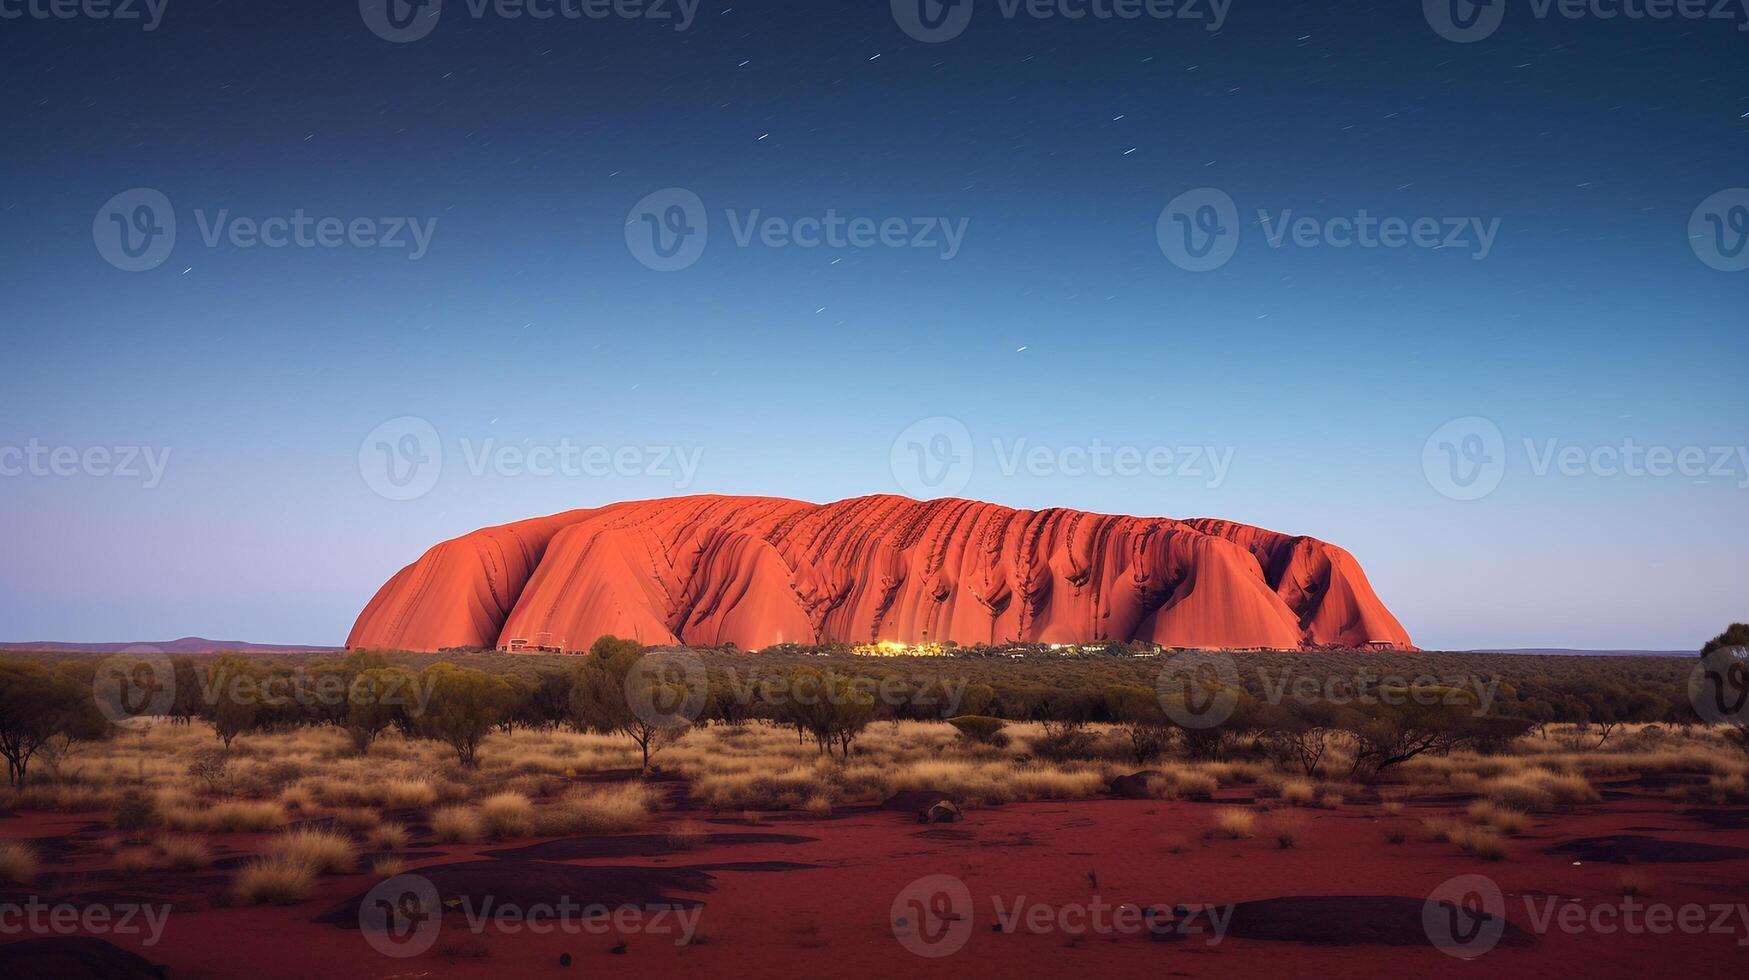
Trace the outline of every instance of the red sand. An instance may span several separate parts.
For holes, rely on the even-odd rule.
[[[896,496],[871,496],[822,505],[775,498],[698,496],[616,504],[483,529],[437,545],[383,586],[358,618],[346,646],[433,651],[448,647],[508,647],[513,639],[564,649],[586,648],[598,635],[611,634],[653,645],[684,643],[759,649],[778,643],[954,641],[963,644],[1137,639],[1177,647],[1294,649],[1304,645],[1381,643],[1412,649],[1408,634],[1378,599],[1353,556],[1328,543],[1221,521],[1107,516],[1060,509],[1028,511],[957,499],[920,502]]]
[[[359,931],[311,921],[370,887],[365,875],[325,878],[316,899],[293,907],[214,908],[196,898],[171,916],[162,944],[143,950],[137,940],[117,939],[183,978],[480,977],[543,975],[568,951],[581,975],[759,977],[1172,976],[1489,977],[1740,976],[1749,935],[1736,917],[1730,934],[1670,935],[1545,932],[1528,948],[1499,947],[1468,963],[1429,947],[1343,945],[1340,927],[1332,924],[1332,946],[1229,938],[1212,947],[1196,935],[1168,944],[1140,936],[993,933],[992,898],[1057,906],[1090,901],[1090,871],[1106,904],[1227,903],[1296,895],[1396,895],[1420,899],[1451,876],[1478,872],[1500,883],[1512,924],[1532,931],[1523,896],[1570,896],[1587,908],[1618,902],[1623,865],[1582,863],[1541,850],[1577,837],[1641,833],[1664,839],[1740,845],[1749,843],[1749,830],[1711,830],[1659,797],[1640,795],[1557,816],[1540,816],[1504,862],[1484,862],[1423,838],[1419,818],[1451,814],[1454,806],[1411,805],[1395,818],[1368,804],[1297,812],[1306,820],[1296,848],[1282,851],[1267,832],[1248,840],[1203,840],[1215,808],[1209,804],[1111,800],[1023,804],[971,811],[964,823],[926,828],[894,812],[862,812],[829,820],[773,817],[754,830],[818,838],[814,842],[702,847],[663,857],[607,857],[576,864],[672,868],[740,862],[797,862],[820,867],[788,871],[714,870],[714,891],[685,896],[703,901],[700,944],[676,949],[671,937],[471,934],[453,911],[432,951],[412,959],[390,959],[373,952]],[[974,898],[973,928],[965,948],[939,961],[919,958],[902,948],[888,919],[893,898],[913,880],[937,873],[960,877]],[[1633,868],[1652,882],[1640,903],[1719,905],[1749,902],[1749,858],[1705,864],[1644,864]],[[65,834],[88,825],[85,816],[34,816],[0,822],[5,837]],[[477,857],[487,846],[445,849],[446,858],[412,862],[412,868]],[[744,820],[712,820],[712,831],[746,832]],[[1409,833],[1404,845],[1385,844],[1383,832],[1393,825]],[[621,937],[629,944],[623,956],[609,952]]]

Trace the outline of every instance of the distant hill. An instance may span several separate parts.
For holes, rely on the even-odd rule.
[[[230,651],[249,653],[285,653],[338,651],[343,648],[329,646],[256,644],[243,641],[215,640],[198,637],[183,637],[175,640],[125,643],[70,643],[45,641],[0,643],[0,650],[23,651],[52,651],[94,653],[136,652],[155,650],[166,653],[185,654]]]
[[[1533,655],[1580,656],[1642,656],[1699,657],[1698,651],[1693,650],[1607,650],[1556,648],[1489,648],[1465,651],[1475,653],[1491,653]]]

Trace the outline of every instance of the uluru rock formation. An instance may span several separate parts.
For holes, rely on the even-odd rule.
[[[1408,634],[1377,597],[1352,555],[1323,541],[1212,519],[1182,520],[1099,515],[1064,509],[1021,510],[961,499],[921,501],[883,494],[821,505],[769,497],[694,496],[612,504],[487,528],[438,544],[383,585],[358,618],[347,647],[433,651],[450,647],[505,648],[525,644],[581,651],[605,633],[656,645],[734,646],[754,650],[781,643],[954,641],[958,643],[1144,641],[1172,647],[1290,649],[1323,645],[1412,647]]]

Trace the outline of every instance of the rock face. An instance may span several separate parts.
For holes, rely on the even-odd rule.
[[[482,529],[437,545],[382,586],[358,618],[346,646],[431,651],[451,647],[586,649],[599,635],[612,634],[650,644],[727,645],[753,650],[780,643],[955,641],[959,643],[1145,641],[1173,647],[1290,649],[1328,644],[1412,648],[1409,636],[1376,596],[1354,557],[1327,543],[1222,521],[1108,516],[1061,509],[1029,511],[958,499],[923,501],[883,494],[820,505],[778,498],[698,496],[621,503]]]

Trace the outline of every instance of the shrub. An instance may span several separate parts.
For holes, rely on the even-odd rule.
[[[1165,770],[1161,776],[1148,779],[1147,786],[1150,795],[1162,800],[1209,800],[1219,786],[1217,778],[1207,773],[1185,770]]]
[[[116,829],[124,833],[129,833],[145,829],[158,823],[157,809],[153,799],[145,792],[137,788],[129,788],[121,793],[117,799],[113,809],[113,816]]]
[[[272,856],[253,859],[238,871],[235,882],[236,895],[247,904],[262,903],[289,905],[307,899],[313,891],[317,874],[309,865],[280,856]]]
[[[1507,847],[1496,831],[1488,827],[1476,827],[1464,828],[1460,827],[1450,832],[1449,839],[1464,852],[1483,859],[1493,861],[1501,860],[1508,856]]]
[[[1334,809],[1342,806],[1345,801],[1345,797],[1340,793],[1330,792],[1322,795],[1319,799],[1319,805],[1323,808],[1330,809]]]
[[[1216,811],[1214,818],[1214,825],[1208,836],[1236,839],[1251,838],[1254,834],[1256,823],[1256,815],[1251,811],[1237,807],[1224,807]]]
[[[607,833],[631,830],[643,824],[649,817],[649,804],[643,787],[638,785],[623,785],[605,789],[572,788],[550,804],[540,810],[537,822],[543,834],[555,835]]]
[[[34,849],[27,843],[15,840],[0,840],[0,883],[13,884],[28,884],[36,875],[39,864]]]
[[[169,867],[175,870],[186,871],[202,869],[211,865],[213,858],[210,848],[200,838],[165,836],[156,840],[156,845]]]
[[[383,879],[393,878],[404,872],[406,866],[405,861],[396,857],[384,855],[374,859],[371,866],[371,872],[372,876]]]
[[[534,823],[534,807],[528,796],[515,792],[501,792],[483,799],[477,808],[481,829],[488,836],[494,839],[524,837],[532,834]]]
[[[1310,781],[1302,779],[1289,779],[1282,782],[1279,789],[1281,801],[1293,805],[1310,805],[1317,797],[1315,786]]]
[[[1406,835],[1400,828],[1392,828],[1385,831],[1384,836],[1388,844],[1401,845],[1406,839]]]
[[[1290,849],[1296,845],[1303,831],[1305,825],[1303,817],[1291,812],[1284,812],[1274,815],[1271,821],[1274,838],[1281,849]]]
[[[1520,811],[1483,801],[1475,801],[1467,810],[1468,816],[1479,824],[1490,827],[1509,836],[1521,835],[1528,827],[1529,821],[1527,816]]]
[[[994,717],[974,715],[966,715],[947,719],[947,723],[955,728],[963,739],[975,743],[999,746],[1005,745],[1009,739],[1002,733],[1006,722]]]
[[[381,850],[403,850],[407,845],[411,836],[405,826],[395,822],[385,822],[372,829],[367,839],[374,848]]]
[[[436,789],[428,781],[413,779],[395,779],[384,784],[382,792],[382,805],[391,808],[417,808],[431,806],[437,799],[438,795]]]
[[[265,853],[287,864],[296,864],[309,868],[313,874],[347,874],[353,871],[355,864],[353,841],[343,835],[329,831],[308,828],[289,831],[269,842]]]
[[[447,843],[460,843],[478,841],[483,835],[482,824],[478,814],[472,807],[452,806],[438,809],[432,813],[431,824],[433,835],[437,841]]]

